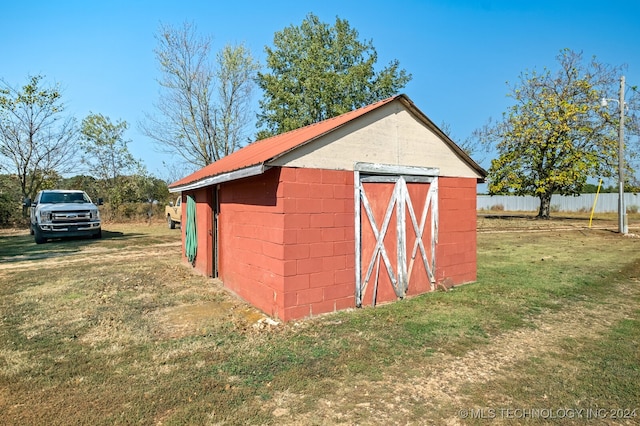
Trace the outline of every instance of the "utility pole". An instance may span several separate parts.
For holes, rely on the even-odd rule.
[[[620,80],[619,103],[620,112],[619,133],[619,150],[618,154],[619,166],[619,200],[618,204],[619,214],[619,232],[622,234],[628,234],[628,226],[624,196],[624,119],[624,109],[625,105],[624,98],[625,77],[623,75]]]

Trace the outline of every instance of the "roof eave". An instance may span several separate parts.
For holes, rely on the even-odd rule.
[[[248,177],[259,175],[263,173],[270,168],[263,163],[260,163],[255,165],[250,166],[240,169],[204,178],[197,181],[188,183],[183,185],[178,185],[173,187],[169,187],[169,193],[175,193],[189,191],[226,182]]]

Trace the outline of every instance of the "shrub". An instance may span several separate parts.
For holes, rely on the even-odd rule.
[[[16,196],[8,193],[0,193],[0,227],[20,227],[26,225],[28,222],[28,216],[29,212],[27,208],[25,211],[23,216],[23,209],[20,202],[16,200]]]
[[[123,203],[117,206],[114,211],[110,203],[106,203],[100,208],[102,219],[116,222],[133,222],[155,220],[164,220],[164,205],[159,203],[153,204],[139,202],[137,203]]]

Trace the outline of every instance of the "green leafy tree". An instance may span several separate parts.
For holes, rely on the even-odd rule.
[[[102,189],[99,183],[95,177],[88,175],[75,175],[75,176],[64,178],[62,178],[58,186],[62,189],[69,189],[82,190],[86,192],[90,197],[93,201],[97,201],[98,198],[101,197]]]
[[[21,183],[15,174],[2,174],[0,177],[0,226],[14,225],[27,216],[28,212],[26,206],[21,207],[21,201],[22,197],[21,188]]]
[[[540,199],[539,218],[549,218],[552,194],[577,195],[590,177],[610,177],[617,171],[618,140],[617,136],[618,116],[615,112],[600,105],[601,97],[610,97],[616,86],[621,69],[604,65],[593,59],[587,63],[583,61],[582,54],[566,49],[561,51],[557,58],[559,66],[556,72],[546,69],[541,73],[527,71],[520,75],[520,83],[512,87],[510,95],[515,102],[503,115],[502,120],[494,123],[490,122],[476,134],[487,148],[496,150],[498,157],[491,162],[488,179],[489,194],[533,195]],[[637,120],[633,115],[628,123],[629,130],[635,132]],[[635,148],[628,153],[636,153]]]
[[[157,36],[158,46],[155,51],[162,77],[159,81],[162,91],[155,106],[156,114],[146,114],[141,126],[142,132],[153,140],[161,151],[177,155],[187,163],[197,168],[205,166],[227,155],[240,147],[247,138],[245,133],[249,118],[247,111],[250,104],[257,63],[244,45],[226,45],[212,62],[210,37],[199,35],[194,25],[185,23],[181,29],[163,24]]]
[[[261,111],[258,115],[259,139],[275,135],[342,114],[396,94],[410,81],[411,75],[399,67],[399,63],[396,59],[380,71],[376,71],[377,53],[371,41],[360,41],[356,30],[350,27],[348,21],[337,18],[333,27],[321,22],[317,16],[309,13],[300,26],[290,26],[274,35],[274,47],[266,47],[268,73],[258,73],[258,85],[264,91],[260,105]]]
[[[111,206],[114,212],[121,203],[126,201],[129,184],[125,177],[138,171],[142,166],[129,151],[127,146],[129,141],[124,139],[124,133],[128,127],[126,121],[111,122],[109,118],[100,114],[90,114],[82,122],[81,130],[82,136],[80,145],[84,153],[83,162],[88,168],[91,174],[97,178],[102,193]]]
[[[169,193],[167,184],[164,181],[149,174],[144,170],[140,170],[136,175],[130,177],[131,186],[134,190],[135,198],[137,199],[131,201],[141,202],[147,204],[147,217],[150,221],[154,215],[154,205],[159,205],[163,208],[169,198]],[[162,217],[164,212],[162,211]]]
[[[160,202],[164,205],[170,198],[167,183],[161,179],[151,175],[144,170],[140,170],[136,175],[131,176],[132,185],[135,187],[135,199],[130,200],[137,202],[145,202],[149,203]]]
[[[22,196],[26,198],[33,198],[39,190],[47,187],[58,180],[61,174],[71,171],[75,164],[77,149],[76,141],[78,133],[75,118],[64,116],[65,106],[62,102],[62,95],[57,86],[44,86],[42,75],[29,77],[27,84],[20,88],[13,87],[0,80],[0,168],[17,175],[20,181]]]

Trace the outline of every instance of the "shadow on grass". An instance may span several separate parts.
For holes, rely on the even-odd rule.
[[[143,234],[134,233],[128,234],[102,229],[102,239],[96,239],[89,237],[74,237],[51,239],[45,244],[36,244],[32,236],[28,234],[12,235],[0,236],[0,263],[6,263],[47,258],[53,258],[66,256],[80,252],[85,247],[96,244],[101,244],[102,240],[111,241],[124,241],[141,237]]]
[[[141,236],[142,234],[133,233],[131,234],[124,234],[123,232],[115,231],[110,231],[102,229],[102,239],[121,239],[136,238]]]

